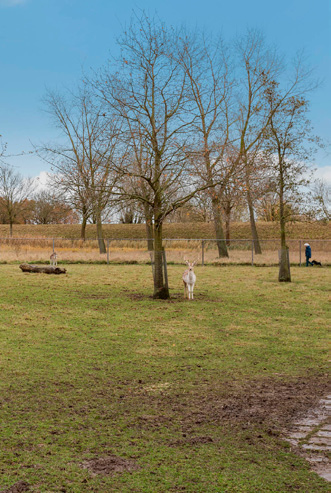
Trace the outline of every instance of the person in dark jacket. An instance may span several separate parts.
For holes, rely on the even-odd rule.
[[[311,261],[310,263],[311,253],[311,246],[307,243],[304,244],[305,248],[306,264],[307,268],[310,264],[311,266],[313,265]]]

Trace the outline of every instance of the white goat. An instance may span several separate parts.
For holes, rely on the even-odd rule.
[[[50,263],[53,267],[56,266],[57,266],[57,253],[54,251],[50,256]]]
[[[182,277],[182,278],[184,285],[184,298],[192,299],[193,301],[193,293],[194,287],[196,280],[196,276],[194,272],[194,265],[195,265],[197,261],[195,261],[191,263],[189,261],[185,260],[186,264],[187,264],[188,268],[184,273]]]

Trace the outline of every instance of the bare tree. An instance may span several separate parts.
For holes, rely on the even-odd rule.
[[[146,182],[140,177],[145,171],[144,163],[148,162],[149,156],[146,149],[144,135],[140,128],[131,138],[132,155],[127,157],[127,161],[131,160],[132,169],[135,173],[126,173],[122,176],[121,185],[120,203],[128,203],[128,197],[132,195],[133,197],[129,202],[131,206],[135,206],[136,211],[143,214],[145,224],[147,240],[147,247],[149,251],[153,251],[153,211],[150,203],[152,198],[150,188]],[[134,199],[134,195],[138,193],[140,196],[146,198],[143,201]],[[126,192],[123,194],[124,189]]]
[[[292,90],[284,89],[276,82],[268,88],[267,95],[271,115],[267,135],[266,133],[268,151],[272,154],[271,165],[274,172],[274,189],[277,193],[279,198],[279,211],[281,250],[279,277],[279,282],[290,282],[291,279],[287,257],[286,232],[286,224],[288,220],[286,212],[286,205],[289,200],[293,203],[295,198],[299,196],[301,187],[307,184],[307,174],[309,162],[314,151],[319,143],[319,139],[313,137],[311,124],[308,118],[309,101],[306,96],[314,87],[314,83],[311,83],[311,72],[305,68],[300,57],[294,68],[294,77],[290,85]]]
[[[67,160],[57,162],[57,173],[49,174],[48,186],[53,193],[61,200],[78,213],[81,218],[81,238],[84,242],[86,238],[86,226],[88,221],[92,215],[93,209],[88,177],[83,173],[81,168],[75,161]]]
[[[316,179],[312,185],[312,205],[314,209],[312,212],[315,218],[320,219],[326,222],[330,221],[331,215],[331,185],[325,181],[321,179]]]
[[[246,34],[238,38],[235,44],[238,68],[237,78],[238,82],[236,95],[237,101],[237,136],[239,151],[239,155],[245,170],[246,196],[250,220],[252,238],[254,242],[255,253],[259,254],[262,252],[260,244],[256,225],[252,192],[251,178],[257,165],[255,158],[259,157],[264,138],[265,131],[269,124],[271,115],[277,110],[277,106],[271,109],[266,100],[266,91],[280,75],[284,68],[282,61],[274,50],[268,47],[262,34],[256,30],[248,30]]]
[[[13,233],[13,225],[26,206],[29,198],[33,192],[34,188],[34,184],[32,179],[22,177],[22,175],[14,170],[11,166],[4,164],[0,166],[0,197],[2,198],[1,205],[3,209],[2,214],[6,219],[10,226],[10,237]]]
[[[121,121],[123,147],[126,146],[127,160],[115,168],[119,176],[118,193],[122,198],[139,202],[151,212],[154,245],[154,298],[169,298],[169,289],[165,282],[162,267],[163,248],[162,241],[163,236],[162,229],[165,218],[173,211],[181,207],[193,197],[197,191],[204,188],[189,175],[192,170],[188,152],[192,136],[192,121],[194,117],[190,116],[190,97],[188,93],[187,78],[181,62],[184,47],[179,35],[173,28],[167,29],[162,23],[143,14],[140,18],[135,18],[119,40],[122,53],[117,72],[111,72],[107,67],[100,73],[95,86],[111,110],[117,114]],[[126,177],[132,178],[131,188],[123,185],[127,185]]]
[[[119,221],[123,224],[140,224],[144,221],[142,210],[141,212],[140,204],[139,204],[132,202],[128,202],[126,203],[122,203],[120,207],[118,212],[120,217],[119,216]]]
[[[0,135],[0,162],[1,164],[5,164],[3,160],[6,151],[7,145],[6,143],[2,141],[2,135]]]
[[[191,35],[186,35],[184,49],[181,60],[188,82],[190,97],[192,101],[191,110],[194,116],[193,126],[196,136],[193,149],[191,149],[191,158],[195,168],[195,172],[209,195],[212,207],[212,212],[219,257],[227,257],[228,255],[222,221],[221,194],[229,178],[237,167],[237,163],[229,160],[227,154],[230,143],[230,135],[231,125],[229,109],[233,81],[229,72],[229,58],[226,47],[221,39],[215,41],[211,38],[207,39],[203,34],[195,33]]]
[[[113,172],[113,163],[118,133],[116,123],[109,115],[107,118],[101,106],[96,101],[85,84],[75,94],[69,93],[65,96],[49,91],[45,98],[46,106],[56,125],[60,129],[64,139],[64,143],[44,145],[39,148],[39,153],[44,159],[52,164],[53,169],[57,171],[57,182],[75,204],[77,210],[80,206],[83,220],[82,234],[85,238],[85,229],[87,218],[92,215],[95,219],[100,253],[105,253],[106,249],[102,229],[102,213],[109,203],[117,177]]]
[[[35,224],[55,224],[72,222],[73,218],[73,209],[58,197],[57,193],[56,195],[48,190],[43,190],[35,194],[33,200],[33,204],[31,221]],[[76,222],[78,217],[76,213]]]
[[[222,189],[220,199],[221,205],[225,218],[225,232],[226,242],[229,247],[231,245],[230,238],[230,225],[232,217],[233,211],[237,207],[244,202],[244,188],[243,180],[237,175],[230,178]]]

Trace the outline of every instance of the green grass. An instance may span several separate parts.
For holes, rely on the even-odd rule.
[[[1,353],[0,414],[1,428],[0,490],[22,480],[28,482],[32,492],[228,492],[328,491],[329,485],[310,470],[306,462],[292,451],[282,437],[283,430],[295,415],[314,403],[326,388],[329,269],[292,268],[293,283],[277,283],[277,268],[225,267],[197,267],[196,299],[192,302],[182,300],[181,266],[168,266],[172,299],[168,301],[152,301],[151,267],[143,265],[70,265],[66,276],[22,274],[17,265],[0,265],[0,335]],[[94,475],[80,466],[84,461],[112,455],[135,461],[139,469],[108,475]]]

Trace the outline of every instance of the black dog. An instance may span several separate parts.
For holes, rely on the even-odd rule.
[[[312,259],[312,264],[315,265],[322,266],[321,262],[320,262],[313,260]]]

